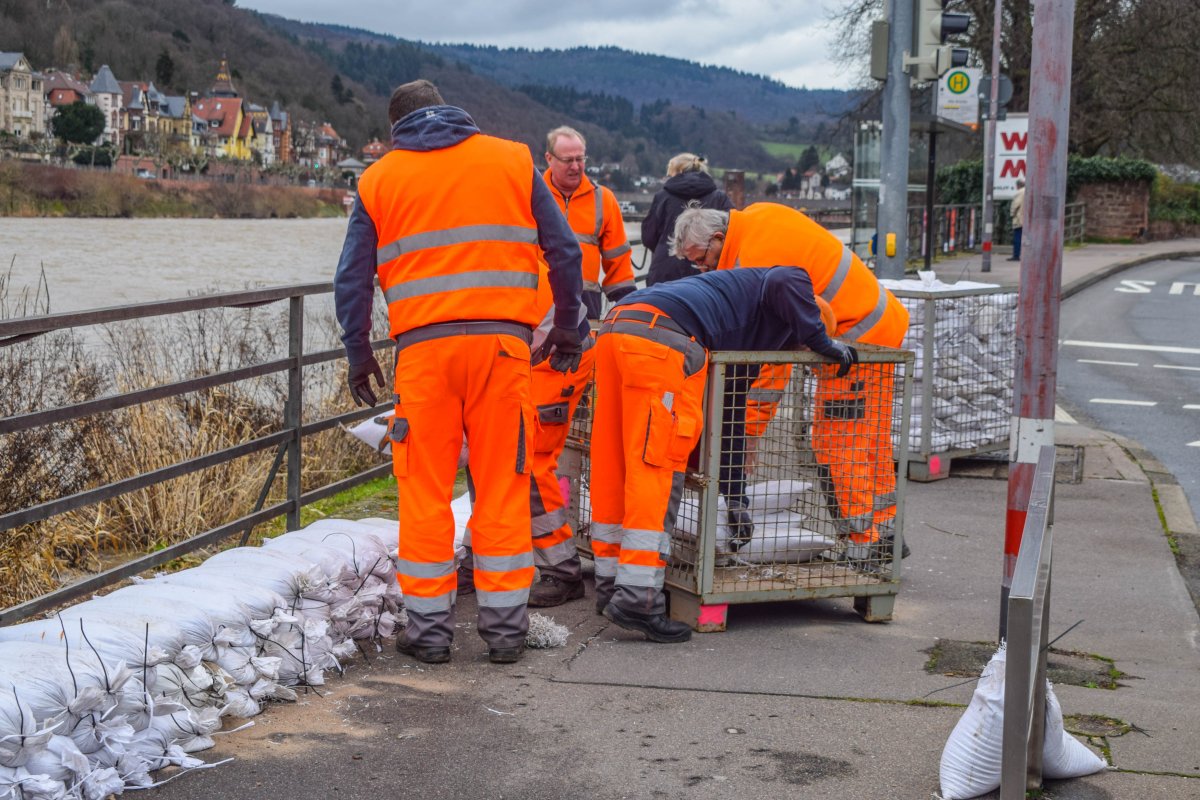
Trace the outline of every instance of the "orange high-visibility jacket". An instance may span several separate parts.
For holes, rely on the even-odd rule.
[[[894,347],[899,347],[908,326],[908,313],[896,298],[881,285],[865,264],[831,233],[799,211],[775,203],[755,203],[742,211],[732,210],[718,268],[792,266],[804,269],[809,273],[815,294],[829,304],[837,320],[837,335],[844,339]]]
[[[618,202],[613,193],[605,187],[594,184],[584,174],[578,188],[567,199],[553,184],[550,171],[546,170],[542,176],[563,212],[581,247],[583,254],[582,278],[584,292],[601,292],[610,295],[615,290],[635,287],[630,251]],[[601,269],[605,279],[600,279]]]
[[[359,201],[376,225],[378,237],[377,270],[387,304],[392,337],[426,325],[459,320],[509,320],[535,327],[543,316],[537,305],[539,247],[537,228],[530,201],[535,172],[527,146],[477,133],[451,147],[427,151],[392,150],[363,173],[358,186]],[[457,187],[455,192],[431,193],[424,188],[437,184]]]

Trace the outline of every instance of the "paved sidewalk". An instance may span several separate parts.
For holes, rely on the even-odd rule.
[[[697,635],[686,645],[653,645],[595,615],[592,595],[547,613],[572,631],[567,648],[529,652],[518,666],[491,666],[473,625],[474,597],[463,598],[452,664],[431,668],[390,651],[354,660],[346,675],[293,705],[271,706],[250,729],[222,737],[204,760],[236,759],[218,768],[183,777],[153,792],[165,800],[220,797],[485,799],[734,798],[934,798],[941,750],[971,695],[975,681],[926,669],[938,642],[992,642],[997,633],[1006,495],[1005,471],[979,463],[935,484],[909,483],[905,531],[914,553],[906,562],[894,622],[874,625],[860,621],[848,600],[734,606],[726,633]],[[1175,563],[1153,495],[1169,496],[1170,476],[1135,444],[1079,425],[1058,425],[1059,444],[1084,448],[1082,481],[1057,485],[1051,636],[1080,623],[1056,644],[1052,662],[1092,662],[1120,672],[1115,690],[1060,684],[1055,688],[1066,714],[1095,733],[1092,746],[1109,755],[1112,771],[1048,785],[1044,797],[1077,800],[1200,797],[1200,620]],[[1132,259],[1200,252],[1200,240],[1131,246],[1090,246],[1067,252],[1063,286],[1073,287]],[[1166,524],[1180,536],[1198,536],[1187,502],[1163,501]],[[1016,285],[1016,265],[998,258],[991,275],[982,275],[965,259],[963,277]],[[943,262],[936,272],[953,281]]]

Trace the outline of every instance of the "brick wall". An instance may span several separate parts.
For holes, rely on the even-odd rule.
[[[1126,239],[1143,237],[1149,226],[1148,214],[1150,186],[1146,181],[1085,184],[1079,190],[1076,199],[1086,205],[1086,236],[1090,238],[1111,239]]]

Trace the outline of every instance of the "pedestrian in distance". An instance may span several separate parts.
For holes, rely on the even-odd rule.
[[[662,188],[655,196],[648,212],[641,224],[642,243],[652,254],[646,282],[648,286],[698,274],[698,270],[684,259],[669,253],[669,243],[676,219],[689,202],[696,201],[700,207],[727,211],[733,208],[732,202],[725,193],[718,188],[709,174],[705,158],[685,151],[671,158],[667,166],[667,179]]]
[[[387,305],[390,336],[395,340],[394,411],[390,440],[399,501],[399,578],[409,621],[396,643],[398,650],[428,664],[448,661],[455,628],[454,522],[450,504],[464,432],[469,448],[469,467],[477,492],[471,523],[475,560],[474,580],[479,603],[478,630],[494,663],[513,663],[521,657],[528,628],[527,599],[534,572],[528,496],[535,421],[530,385],[531,333],[544,316],[537,303],[540,259],[544,256],[555,309],[553,323],[539,352],[560,372],[578,368],[580,357],[581,251],[524,145],[482,134],[465,110],[446,104],[434,84],[421,79],[396,88],[388,105],[393,149],[363,172],[335,278],[335,306],[350,367],[347,382],[356,404],[376,405],[372,380],[381,387],[384,379],[370,342],[373,285],[376,275]]]
[[[663,586],[670,539],[682,494],[688,457],[702,434],[703,404],[709,350],[783,350],[808,348],[833,360],[838,376],[844,376],[857,361],[857,351],[828,337],[807,272],[787,268],[715,272],[640,290],[610,310],[598,334],[596,350],[597,397],[590,452],[591,465],[592,541],[595,563],[597,610],[620,627],[644,633],[652,642],[671,643],[690,640],[691,627],[667,617]]]
[[[1024,213],[1023,209],[1025,194],[1025,178],[1018,178],[1016,182],[1017,190],[1010,203],[1010,213],[1013,235],[1013,251],[1009,261],[1020,261],[1021,255]]]
[[[618,201],[612,191],[593,182],[586,173],[586,142],[582,134],[570,127],[561,126],[547,133],[545,157],[548,165],[543,177],[583,250],[584,301],[593,320],[599,320],[603,294],[612,304],[635,289],[631,254]]]
[[[908,327],[908,312],[851,250],[831,233],[799,211],[778,204],[760,203],[728,212],[697,208],[686,208],[677,219],[672,242],[674,252],[694,262],[701,270],[788,266],[808,273],[815,293],[831,307],[840,339],[898,348]],[[886,368],[848,377],[824,367],[818,369],[812,440],[823,488],[829,498],[839,534],[848,538],[847,556],[855,560],[881,562],[894,541],[896,508],[895,468],[891,458],[891,420],[894,378]],[[753,414],[748,402],[747,425]]]

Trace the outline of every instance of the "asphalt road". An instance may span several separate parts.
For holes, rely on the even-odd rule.
[[[1200,258],[1152,262],[1120,273],[1071,297],[1061,308],[1058,394],[1060,405],[1079,420],[1139,441],[1174,474],[1186,493],[1194,514],[1200,515]]]

